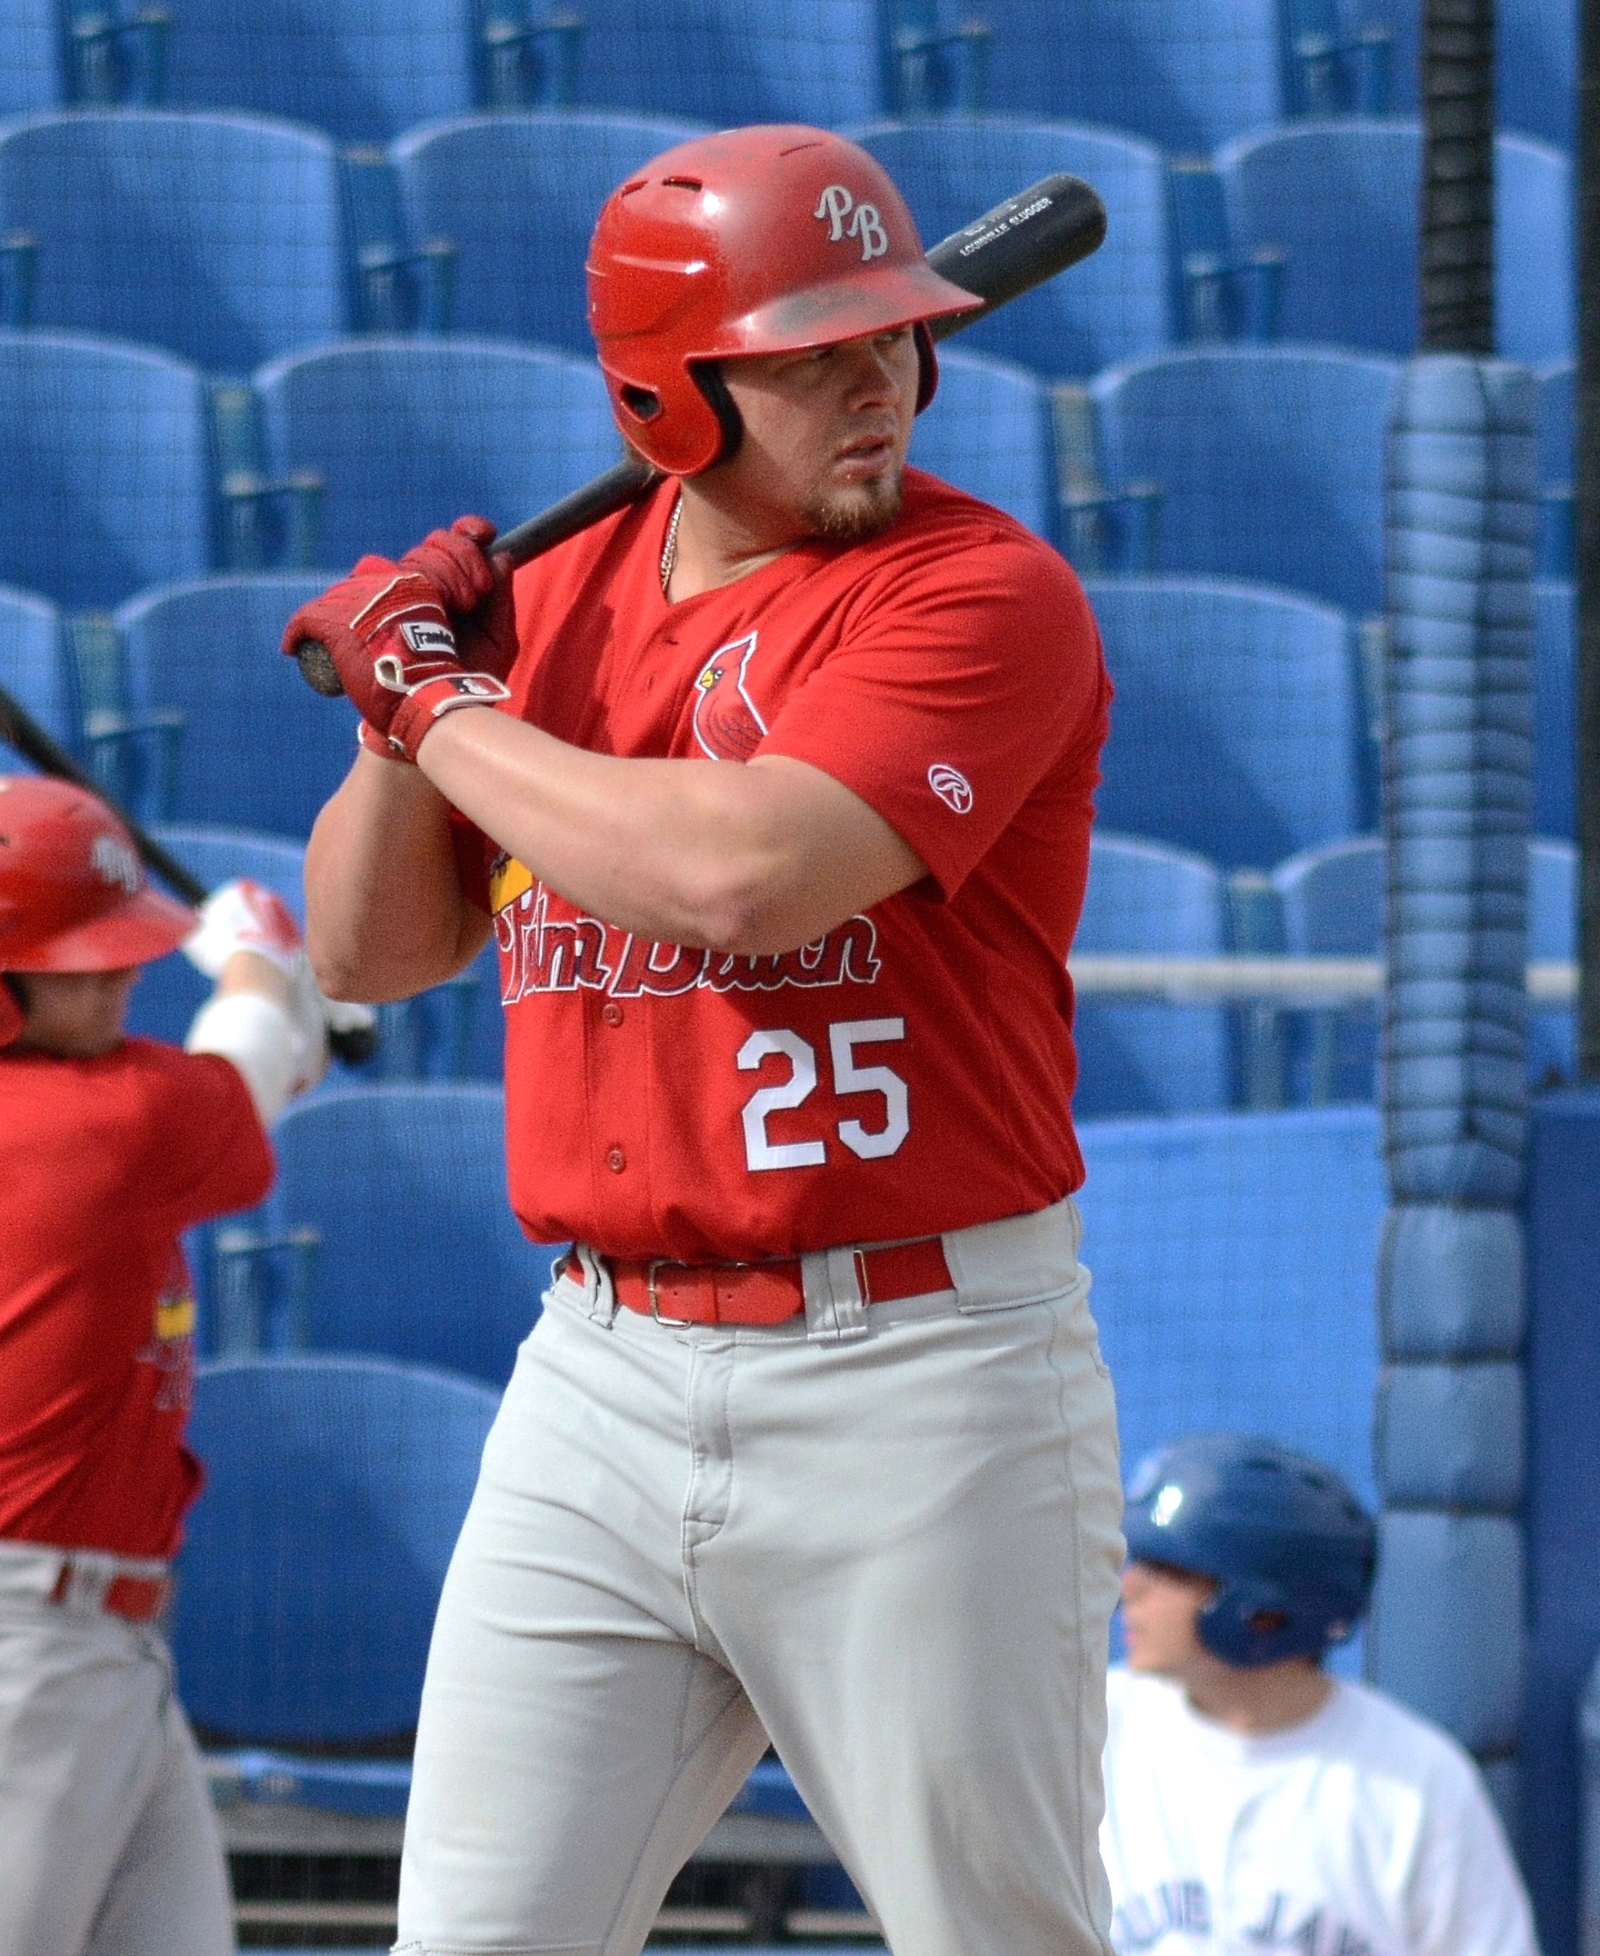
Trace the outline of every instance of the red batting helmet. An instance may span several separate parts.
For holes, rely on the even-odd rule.
[[[0,972],[80,972],[114,970],[154,960],[174,950],[195,927],[196,917],[188,907],[149,888],[127,827],[97,797],[65,782],[40,776],[0,776]]]
[[[880,164],[859,146],[821,129],[788,124],[735,129],[689,141],[655,158],[621,185],[602,207],[588,259],[589,318],[619,425],[630,443],[658,468],[675,475],[694,475],[733,452],[739,433],[738,415],[711,362],[731,356],[799,351],[975,309],[982,303],[929,268],[906,204]],[[917,333],[923,363],[917,410],[932,398],[937,375],[931,337]]]

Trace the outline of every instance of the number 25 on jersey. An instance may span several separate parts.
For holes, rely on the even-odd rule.
[[[870,1127],[857,1117],[837,1123],[838,1141],[863,1160],[895,1155],[907,1137],[910,1125],[907,1083],[886,1065],[858,1065],[856,1047],[904,1041],[906,1024],[902,1016],[838,1022],[828,1028],[829,1053],[835,1095],[873,1095],[881,1098],[882,1123]],[[787,1058],[791,1069],[788,1081],[758,1089],[743,1106],[742,1117],[747,1166],[752,1172],[824,1165],[828,1155],[824,1138],[775,1143],[768,1136],[767,1119],[771,1113],[800,1108],[818,1085],[818,1056],[813,1046],[794,1030],[774,1029],[752,1032],[738,1051],[736,1064],[741,1071],[757,1071],[770,1056]]]

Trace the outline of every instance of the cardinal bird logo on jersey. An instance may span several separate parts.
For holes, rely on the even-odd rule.
[[[754,632],[715,651],[696,678],[692,725],[700,748],[711,758],[744,761],[749,759],[768,730],[745,685],[746,672],[757,649],[758,634]]]

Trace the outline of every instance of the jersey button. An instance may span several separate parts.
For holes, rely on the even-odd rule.
[[[620,1174],[625,1171],[627,1165],[626,1156],[621,1146],[613,1146],[606,1152],[605,1163],[608,1169],[615,1174]]]
[[[624,1012],[622,1006],[612,999],[603,1005],[601,1015],[603,1020],[608,1026],[615,1027],[620,1026],[624,1019]]]

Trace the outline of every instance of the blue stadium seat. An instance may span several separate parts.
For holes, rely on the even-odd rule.
[[[61,617],[53,603],[35,593],[0,585],[0,686],[56,741],[73,752],[79,748],[78,724]],[[30,771],[19,755],[0,740],[0,773]]]
[[[1339,351],[1271,347],[1187,349],[1109,369],[1090,384],[1098,412],[1103,476],[1114,490],[1152,482],[1162,491],[1157,517],[1157,567],[1166,572],[1239,577],[1290,586],[1363,616],[1382,606],[1384,436],[1398,371],[1394,361]]]
[[[892,86],[877,0],[586,0],[580,99],[585,105],[702,120],[719,127],[748,123],[804,122],[829,127],[862,122],[892,111]]]
[[[0,45],[5,52],[0,64],[0,119],[54,110],[66,97],[60,11],[56,0],[0,0]]]
[[[1243,257],[1261,246],[1286,252],[1280,327],[1284,339],[1338,343],[1401,356],[1416,349],[1418,330],[1418,187],[1422,157],[1420,129],[1412,120],[1307,122],[1248,135],[1218,153],[1233,249]],[[1497,344],[1503,356],[1529,364],[1569,357],[1575,329],[1571,159],[1547,145],[1522,137],[1501,136],[1496,143],[1496,220],[1498,237],[1516,242],[1497,256]]]
[[[1540,503],[1536,574],[1546,578],[1570,579],[1574,575],[1575,363],[1569,360],[1548,365],[1538,373],[1538,476]]]
[[[1570,582],[1542,581],[1535,584],[1534,693],[1534,831],[1542,836],[1570,838],[1576,834],[1574,736],[1574,680],[1576,641],[1576,591]]]
[[[1198,852],[1225,867],[1268,866],[1288,853],[1363,827],[1360,687],[1348,620],[1339,612],[1289,592],[1218,580],[1089,578],[1084,584],[1100,626],[1116,697],[1097,799],[1100,818],[1113,828]]]
[[[429,1083],[350,1088],[324,1093],[287,1109],[274,1131],[280,1174],[268,1208],[276,1228],[314,1227],[320,1234],[306,1337],[310,1349],[360,1351],[450,1369],[504,1387],[520,1344],[537,1318],[555,1250],[537,1248],[525,1239],[507,1204],[503,1096],[497,1085]]]
[[[424,993],[378,1007],[379,1050],[363,1077],[370,1081],[470,1080],[500,1083],[504,1074],[505,1022],[501,1003],[498,953],[493,937],[461,973]]]
[[[1095,1273],[1092,1303],[1116,1386],[1123,1458],[1128,1471],[1149,1451],[1178,1435],[1208,1429],[1263,1433],[1330,1462],[1369,1502],[1374,1496],[1370,1440],[1378,1359],[1375,1263],[1386,1192],[1372,1109],[1331,1109],[1084,1124],[1081,1135],[1089,1178],[1078,1199],[1085,1219],[1083,1258]]]
[[[1576,150],[1577,60],[1578,7],[1570,0],[1496,0],[1496,120],[1501,126],[1529,134],[1572,151]]]
[[[412,237],[448,236],[457,248],[452,321],[463,332],[547,342],[591,358],[594,349],[587,323],[584,266],[590,236],[602,201],[638,164],[702,131],[705,125],[581,112],[475,115],[415,129],[395,143],[392,150]]]
[[[1003,509],[1046,538],[1055,535],[1057,492],[1048,390],[1035,375],[1006,361],[947,350],[940,356],[940,384],[934,401],[916,421],[910,453],[912,463]]]
[[[1070,14],[1051,19],[1029,0],[984,0],[971,10],[991,23],[989,102],[1019,115],[1068,119],[1133,131],[1177,153],[1208,152],[1233,135],[1279,120],[1289,109],[1284,95],[1278,0],[1075,0]]]
[[[242,372],[295,345],[334,338],[349,327],[338,163],[332,143],[321,134],[244,116],[105,109],[45,117],[0,135],[0,231],[24,228],[39,238],[34,321],[43,326],[90,331],[158,344],[208,369]]]
[[[1277,866],[1271,876],[1280,899],[1285,953],[1302,957],[1372,957],[1381,947],[1383,900],[1381,839],[1361,834],[1301,851]],[[1378,1015],[1376,1004],[1364,1001],[1344,1007],[1290,1015],[1291,1098],[1316,1104],[1371,1100],[1375,1091]]]
[[[0,579],[35,589],[68,609],[114,604],[142,585],[200,574],[209,568],[211,521],[209,439],[204,381],[196,368],[161,352],[78,335],[0,330]]]
[[[1286,951],[1297,956],[1373,956],[1381,954],[1383,935],[1383,842],[1378,836],[1358,836],[1299,854],[1277,866],[1272,877],[1282,899]],[[1577,922],[1576,854],[1571,842],[1539,836],[1529,845],[1528,954],[1529,962],[1563,962],[1575,957]],[[1331,1070],[1332,1098],[1370,1097],[1374,1090],[1375,1016],[1369,1007],[1351,1008],[1324,1065]],[[1575,1069],[1575,1014],[1567,1008],[1529,1010],[1528,1065],[1530,1079],[1537,1084],[1553,1074],[1571,1078]],[[1327,1025],[1334,1015],[1319,1015]]]
[[[402,1815],[411,1774],[402,1743],[415,1726],[426,1653],[444,1574],[472,1493],[498,1395],[475,1381],[375,1358],[343,1357],[250,1358],[200,1368],[189,1437],[208,1467],[206,1488],[187,1524],[171,1638],[185,1706],[211,1752],[207,1767],[224,1800],[266,1800],[346,1813]]]
[[[249,877],[276,891],[300,920],[304,920],[303,845],[278,837],[225,826],[156,824],[150,833],[209,890],[235,877]],[[182,1045],[194,1015],[209,994],[212,985],[178,950],[144,968],[132,996],[128,1022],[130,1032]]]
[[[469,0],[256,0],[245,15],[229,0],[185,0],[175,13],[167,54],[168,99],[185,107],[246,109],[317,125],[343,144],[383,143],[424,118],[458,115],[474,108],[479,98],[480,64],[476,38],[479,9]]]
[[[508,529],[619,460],[620,443],[598,367],[557,351],[467,339],[434,341],[369,338],[284,357],[256,374],[271,474],[314,468],[325,480],[320,555],[325,563],[345,567],[366,551],[398,552],[461,513],[476,511]]]
[[[883,164],[907,198],[925,245],[932,245],[1016,191],[1053,172],[1069,172],[1092,183],[1107,203],[1107,242],[1095,256],[964,332],[962,345],[1057,375],[1085,376],[1112,362],[1157,353],[1172,341],[1168,192],[1163,158],[1151,145],[1110,131],[1064,124],[1016,123],[991,118],[874,126],[853,133]]]
[[[129,706],[136,716],[177,708],[184,719],[171,820],[182,823],[223,824],[305,840],[317,812],[341,781],[353,758],[357,717],[347,701],[324,699],[311,691],[278,646],[290,613],[328,583],[322,575],[266,573],[211,578],[143,592],[115,614],[125,649]]]
[[[1230,1061],[1227,1017],[1223,1008],[1142,1003],[1110,1004],[1080,993],[1074,1018],[1074,1038],[1080,1063],[1074,1117],[1212,1111],[1230,1102]],[[1084,907],[1074,941],[1074,952],[1219,956],[1227,949],[1224,882],[1216,867],[1202,857],[1097,827],[1092,837],[1090,869]]]

